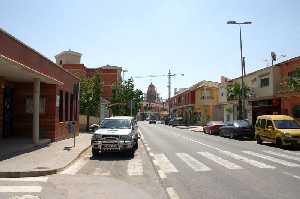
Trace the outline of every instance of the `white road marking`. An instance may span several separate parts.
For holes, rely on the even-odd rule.
[[[96,168],[92,175],[99,176],[110,176],[111,174],[111,172],[109,171],[104,171],[100,168]]]
[[[72,165],[60,173],[62,174],[71,175],[75,175],[89,160],[86,158],[81,158],[78,160]]]
[[[173,187],[167,187],[166,190],[170,199],[179,199],[179,197],[177,193],[176,192]]]
[[[0,178],[0,181],[12,181],[27,182],[47,182],[48,178],[49,177],[26,177],[22,178]]]
[[[156,165],[162,169],[160,170],[162,170],[166,173],[178,172],[178,170],[176,168],[169,160],[164,154],[154,154],[154,161],[153,159],[154,164],[158,164]]]
[[[136,158],[131,160],[128,162],[128,165],[127,172],[129,176],[138,176],[143,175],[143,164],[141,159],[140,158]]]
[[[219,151],[219,152],[224,154],[234,159],[242,161],[256,167],[261,168],[275,169],[276,167],[260,162],[240,155],[227,151]]]
[[[151,148],[150,147],[146,147],[147,151],[151,151]]]
[[[154,154],[151,152],[149,152],[149,155],[152,157],[154,157]]]
[[[285,166],[294,167],[300,167],[300,165],[292,162],[290,162],[276,158],[269,156],[265,155],[250,151],[244,151],[242,152],[256,157],[257,157],[265,159],[276,163],[281,164]]]
[[[272,151],[268,150],[265,150],[267,151],[263,151],[266,153],[277,156],[292,160],[300,161],[300,157],[292,156],[285,154]]]
[[[300,156],[300,153],[295,151],[285,151],[283,152],[295,155]]]
[[[163,179],[167,178],[166,173],[165,175],[165,171],[164,173],[163,171],[159,169],[158,172],[160,178]]]
[[[293,177],[300,180],[300,176],[295,175],[288,172],[283,172],[283,174],[285,174],[289,176]]]
[[[242,167],[225,159],[224,159],[213,154],[208,152],[199,152],[197,153],[217,163],[226,168],[234,170],[237,169],[242,169]]]
[[[0,186],[0,193],[40,193],[42,191],[42,187],[40,186]]]
[[[176,153],[176,155],[190,167],[195,171],[197,172],[200,171],[210,171],[211,169],[204,164],[199,161],[191,156],[185,153]]]

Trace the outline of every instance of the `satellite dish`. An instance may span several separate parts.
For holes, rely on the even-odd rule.
[[[272,51],[271,54],[272,60],[275,61],[276,61],[276,53]]]

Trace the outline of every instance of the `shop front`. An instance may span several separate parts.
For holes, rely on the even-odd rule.
[[[255,124],[256,122],[256,118],[261,115],[268,115],[281,114],[281,99],[279,98],[274,98],[270,99],[266,99],[253,101],[251,102],[252,110],[252,124]]]

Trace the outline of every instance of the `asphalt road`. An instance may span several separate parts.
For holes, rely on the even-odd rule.
[[[0,178],[0,199],[88,199],[92,198],[103,199],[167,199],[167,195],[155,170],[154,166],[141,141],[139,147],[135,154],[134,158],[130,158],[124,154],[110,153],[96,158],[92,157],[91,149],[88,151],[71,166],[59,174],[41,177],[29,178],[22,178],[10,179]]]
[[[255,141],[243,140],[234,140],[217,136],[194,132],[167,126],[160,124],[148,124],[144,122],[139,124],[140,131],[147,150],[157,170],[162,181],[163,186],[169,194],[170,198],[195,199],[254,199],[295,199],[300,197],[300,151],[291,151],[277,148],[270,144],[258,145]]]

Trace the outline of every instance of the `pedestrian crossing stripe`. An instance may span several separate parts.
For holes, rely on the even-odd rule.
[[[211,169],[204,164],[193,157],[185,153],[176,153],[177,156],[191,168],[195,171],[197,172],[200,171],[210,171]]]
[[[165,172],[166,173],[178,172],[178,170],[176,168],[169,160],[164,154],[160,153],[161,154],[154,154],[154,164],[161,168],[161,170]]]
[[[264,152],[269,154],[284,158],[297,161],[300,161],[300,157],[293,156],[285,154],[272,151],[268,150],[265,150]]]
[[[225,159],[224,159],[213,154],[208,152],[199,152],[197,153],[205,157],[206,158],[211,160],[215,162],[228,169],[236,170],[237,169],[242,169],[242,167]]]

